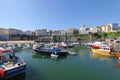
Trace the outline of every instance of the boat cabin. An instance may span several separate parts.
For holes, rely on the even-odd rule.
[[[108,46],[100,46],[100,50],[102,51],[109,52],[113,51],[113,48],[112,48]]]

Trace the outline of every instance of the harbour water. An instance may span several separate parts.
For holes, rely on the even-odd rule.
[[[21,49],[20,51],[16,52],[16,55],[22,58],[26,61],[27,64],[26,71],[25,73],[19,75],[12,78],[6,80],[120,80],[120,76],[119,78],[120,72],[120,65],[119,67],[120,62],[117,58],[113,57],[107,57],[96,55],[91,55],[90,51],[84,46],[78,46],[68,50],[70,51],[70,50],[75,52],[77,54],[75,55],[68,55],[67,57],[57,58],[53,58],[33,53],[31,49]]]

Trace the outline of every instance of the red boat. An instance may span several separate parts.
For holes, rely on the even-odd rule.
[[[100,46],[96,45],[92,45],[92,48],[95,49],[100,49]]]
[[[64,49],[65,48],[67,47],[65,46],[59,45],[56,47]]]

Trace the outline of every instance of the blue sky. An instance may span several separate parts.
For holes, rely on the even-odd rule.
[[[86,27],[91,27],[98,26],[112,22],[114,23],[114,22],[119,24],[120,22],[120,0],[0,0],[0,27],[7,28],[14,28],[24,30],[29,30],[42,29],[61,30],[65,30],[69,28],[80,28],[83,23],[84,25],[85,23]]]

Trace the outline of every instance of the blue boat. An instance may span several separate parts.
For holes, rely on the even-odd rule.
[[[14,55],[16,54],[11,51],[3,51],[3,53],[0,53],[0,77],[5,78],[5,79],[8,78],[15,76],[21,73],[25,72],[26,66],[26,64],[23,59],[20,58]]]

